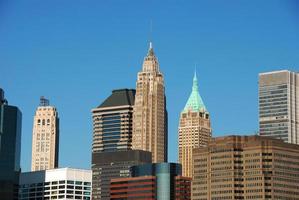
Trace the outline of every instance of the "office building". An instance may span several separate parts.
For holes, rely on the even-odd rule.
[[[147,164],[136,166],[131,167],[131,177],[127,178],[119,178],[111,180],[111,186],[110,190],[111,196],[111,200],[116,200],[123,199],[121,200],[132,199],[141,199],[164,200],[187,200],[191,199],[191,178],[183,177],[181,175],[181,165],[174,163],[156,163],[154,164]]]
[[[32,155],[31,170],[36,171],[57,168],[58,166],[59,141],[59,122],[58,113],[55,107],[49,105],[49,101],[42,96],[40,99],[40,104],[35,113],[33,126],[32,147]]]
[[[299,75],[298,73],[285,70],[280,71],[275,71],[264,73],[259,74],[259,132],[261,136],[270,136],[284,140],[286,142],[297,144],[299,144]]]
[[[196,200],[211,199],[226,199],[263,200],[267,199],[284,200],[288,199],[293,200],[299,199],[299,145],[286,143],[281,140],[268,137],[256,136],[228,136],[224,137],[214,138],[209,142],[207,147],[201,147],[193,149],[193,161],[194,163],[192,189],[192,199]]]
[[[133,111],[135,96],[135,90],[131,89],[120,89],[118,90],[113,90],[111,95],[100,105],[96,108],[92,110],[93,124],[93,152],[104,152],[119,151],[128,150],[132,149],[132,137]]]
[[[192,152],[193,148],[202,146],[206,146],[208,141],[211,137],[211,128],[210,117],[208,112],[205,106],[199,93],[198,87],[198,83],[196,73],[194,75],[193,82],[192,91],[190,96],[180,116],[179,132],[178,137],[179,135],[179,161],[182,165],[182,175],[186,177],[192,177],[193,168],[192,165]]]
[[[91,187],[92,175],[91,170],[76,169],[70,168],[58,168],[54,169],[21,173],[20,180],[19,196],[19,200],[49,200],[53,199],[70,200],[76,199],[81,200],[91,200]]]
[[[103,152],[94,152],[92,155],[92,173],[93,175],[92,180],[92,184],[93,189],[92,194],[92,200],[110,200],[110,183],[111,179],[115,178],[124,177],[130,177],[130,172],[129,170],[131,166],[147,163],[151,163],[151,153],[146,151],[138,150],[129,150],[127,151]]]
[[[8,105],[8,103],[4,97],[4,92],[0,87],[0,200],[13,200],[17,199],[18,195],[18,190],[19,174],[21,170],[20,167],[21,139],[21,125],[22,115],[20,110],[15,106]]]
[[[163,75],[160,70],[158,61],[156,57],[151,42],[150,47],[147,55],[144,59],[142,70],[138,73],[136,85],[136,94],[134,107],[133,124],[133,142],[132,140],[133,149],[138,149],[151,152],[153,162],[163,162],[167,161],[167,121],[166,100],[165,95],[164,80]]]

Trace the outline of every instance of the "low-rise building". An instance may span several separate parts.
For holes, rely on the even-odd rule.
[[[280,200],[284,199],[295,200],[299,200],[299,145],[286,143],[281,140],[269,137],[255,136],[229,136],[214,138],[209,142],[207,147],[201,147],[193,150],[193,161],[194,167],[193,171],[192,194],[192,199],[197,200],[217,199],[222,200],[230,199],[259,200],[271,199]]]
[[[110,191],[111,200],[116,200],[123,199],[121,200],[132,199],[164,200],[187,200],[191,199],[191,178],[183,177],[181,176],[182,172],[181,165],[174,163],[156,163],[154,164],[147,164],[136,166],[130,167],[131,177],[125,178],[117,178],[111,180]]]
[[[91,170],[76,169],[68,168],[59,168],[48,170],[38,171],[21,173],[20,180],[19,196],[19,200],[48,200],[53,199],[68,200],[72,199],[85,200],[91,200],[91,188],[92,174]]]

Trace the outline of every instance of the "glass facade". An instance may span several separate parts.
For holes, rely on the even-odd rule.
[[[156,199],[161,200],[175,199],[175,183],[176,177],[181,175],[182,173],[181,165],[180,164],[172,163],[156,163],[154,164],[147,164],[136,166],[131,167],[131,173],[132,177],[151,176],[155,176],[156,178]]]
[[[20,165],[21,140],[21,122],[22,116],[20,110],[16,107],[7,105],[7,102],[4,102],[3,95],[1,95],[0,102],[0,200],[10,200],[17,199],[18,181],[19,181]]]
[[[58,168],[56,169],[46,170],[30,172],[21,173],[20,178],[19,196],[19,200],[47,200],[58,199],[69,200],[73,199],[84,200],[90,200],[91,198],[92,187],[91,180],[91,170],[76,169],[68,168]]]
[[[133,111],[133,107],[135,92],[135,90],[121,89],[123,90],[114,90],[110,96],[98,107],[93,110],[93,126],[94,130],[93,139],[93,152],[107,152],[122,151],[131,149],[132,145],[132,129]]]
[[[93,187],[92,198],[94,200],[110,200],[110,182],[112,178],[129,177],[130,175],[130,167],[135,165],[147,163],[151,163],[151,153],[149,152],[138,150],[130,150],[128,151],[102,152],[93,153],[92,158],[92,175],[93,173],[92,180]]]
[[[298,94],[299,78],[299,74],[294,72],[285,70],[281,71],[278,71],[263,73],[259,75],[259,129],[260,135],[265,136],[271,136],[276,138],[281,139],[286,142],[292,143],[299,144],[299,130],[298,109],[299,99]]]

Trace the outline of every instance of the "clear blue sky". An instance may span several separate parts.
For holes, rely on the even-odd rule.
[[[60,134],[60,166],[90,168],[92,132],[91,109],[99,105],[116,88],[135,88],[137,72],[141,70],[143,59],[147,51],[150,34],[150,21],[154,22],[152,37],[155,51],[160,63],[160,69],[164,72],[169,118],[169,161],[177,161],[177,131],[179,116],[190,94],[195,63],[197,63],[200,93],[211,115],[214,136],[230,134],[244,134],[253,133],[258,130],[258,73],[272,70],[285,69],[299,71],[299,1],[277,0],[252,1],[229,0],[190,1],[114,0],[107,1],[93,0],[52,0],[48,1],[32,0],[7,1],[3,0],[0,3],[0,85],[5,91],[9,103],[18,106],[23,114],[22,147],[22,171],[30,171],[33,115],[39,103],[39,97],[43,95],[50,99],[51,104],[57,107],[61,119]]]

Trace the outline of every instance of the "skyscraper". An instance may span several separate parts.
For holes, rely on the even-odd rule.
[[[51,169],[59,167],[58,166],[59,140],[59,122],[58,113],[55,107],[49,105],[49,100],[42,97],[40,99],[40,104],[36,111],[34,118],[33,128],[32,145],[32,159],[31,170],[34,171]]]
[[[22,115],[20,111],[17,107],[9,105],[8,104],[4,97],[4,92],[0,87],[0,200],[14,200],[18,198],[18,189],[19,175],[21,170],[20,167],[21,140],[21,125]]]
[[[298,199],[299,193],[299,145],[286,143],[280,140],[268,137],[254,136],[225,136],[211,139],[206,147],[201,147],[193,149],[194,173],[194,177],[192,183],[192,200],[215,199],[234,199],[257,200],[277,200],[288,199],[293,200]]]
[[[135,90],[129,89],[121,89],[117,90],[113,90],[111,95],[106,99],[96,108],[92,110],[93,122],[93,136],[92,159],[92,200],[110,200],[110,189],[109,191],[110,181],[112,178],[127,177],[129,176],[129,169],[131,166],[151,162],[151,154],[152,153],[140,150],[132,150],[132,139],[133,111],[135,96]]]
[[[182,165],[182,171],[183,171],[182,175],[188,177],[192,177],[193,166],[192,161],[192,152],[193,148],[199,147],[207,145],[208,140],[211,138],[211,127],[209,114],[203,102],[198,90],[198,83],[196,73],[194,75],[193,82],[192,91],[190,96],[182,112],[181,112],[179,128],[179,161]]]
[[[259,132],[261,136],[270,136],[284,140],[286,142],[297,144],[299,144],[299,78],[299,74],[297,73],[285,70],[280,71],[276,71],[264,73],[259,74]]]
[[[151,42],[150,47],[148,51],[147,55],[144,59],[142,70],[138,74],[136,85],[136,93],[134,109],[133,122],[133,139],[132,141],[133,149],[139,149],[152,152],[152,162],[162,162],[167,161],[167,116],[164,84],[164,80],[163,75],[160,71],[158,61],[154,53],[153,48]]]
[[[133,111],[135,95],[135,90],[131,89],[121,89],[117,90],[113,90],[111,95],[100,105],[96,108],[92,110],[93,118],[93,152],[104,152],[119,151],[128,150],[132,148],[132,133],[133,115]]]

